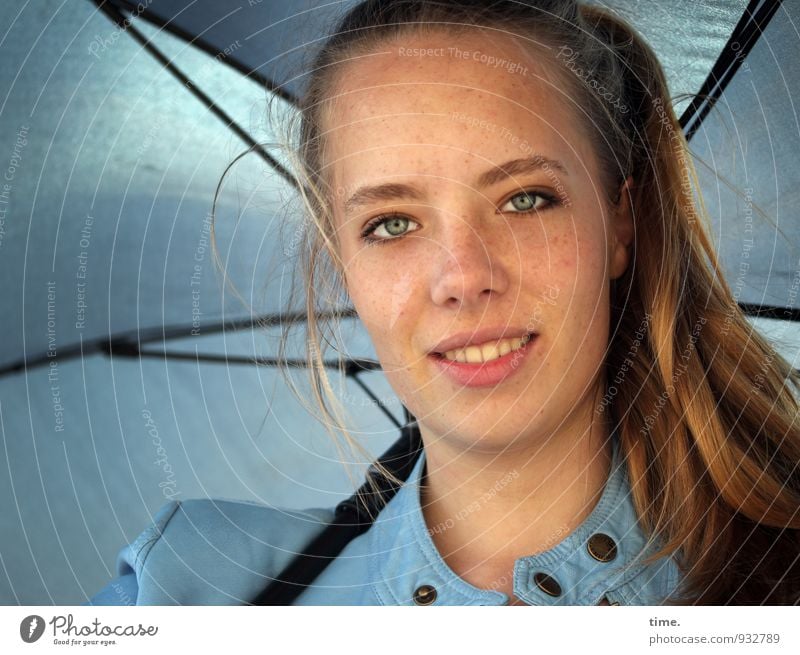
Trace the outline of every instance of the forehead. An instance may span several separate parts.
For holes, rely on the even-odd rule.
[[[577,112],[569,98],[564,74],[544,44],[526,48],[519,40],[496,32],[477,31],[462,35],[431,33],[383,43],[373,52],[355,58],[340,68],[324,123],[326,150],[326,175],[341,196],[348,190],[382,177],[397,175],[464,176],[465,183],[471,174],[513,158],[541,155],[562,161],[572,171],[590,174],[594,159]]]

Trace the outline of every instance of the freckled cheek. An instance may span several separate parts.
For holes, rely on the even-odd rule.
[[[609,312],[608,283],[608,273],[606,269],[606,258],[605,245],[594,234],[578,243],[578,251],[574,266],[575,300],[572,310],[576,328],[582,332],[598,335],[607,328]]]
[[[418,275],[412,267],[399,266],[397,262],[389,262],[369,263],[364,260],[357,264],[351,263],[347,274],[349,294],[362,322],[370,334],[378,355],[393,360],[392,365],[398,365],[398,359],[411,342],[416,321],[416,317],[420,316],[418,281]]]
[[[543,321],[549,321],[559,325],[559,330],[567,329],[584,333],[588,330],[595,329],[598,323],[602,323],[607,315],[606,292],[605,252],[595,236],[579,234],[572,230],[569,234],[553,235],[547,242],[547,251],[528,261],[522,272],[533,284],[534,304],[538,303],[538,314]]]
[[[589,232],[579,236],[577,243],[577,255],[580,266],[580,274],[583,279],[588,282],[596,282],[595,288],[602,287],[604,279],[607,277],[608,273],[605,269],[607,256],[605,238],[602,233],[596,234]]]

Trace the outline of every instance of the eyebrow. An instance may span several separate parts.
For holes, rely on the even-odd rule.
[[[477,178],[477,188],[484,188],[498,183],[511,176],[524,174],[543,169],[556,169],[566,176],[570,176],[567,169],[560,161],[536,154],[527,157],[511,160],[486,171]],[[346,201],[344,206],[345,212],[350,212],[358,207],[382,200],[398,200],[403,199],[422,200],[423,195],[414,185],[395,183],[388,183],[374,186],[363,186],[356,190]]]

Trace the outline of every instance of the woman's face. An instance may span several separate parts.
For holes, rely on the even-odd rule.
[[[628,211],[606,207],[597,162],[576,110],[562,97],[556,64],[525,53],[509,38],[495,33],[491,36],[420,35],[352,60],[339,77],[327,122],[327,174],[336,192],[335,220],[347,291],[369,334],[390,384],[422,426],[424,437],[458,439],[460,446],[490,450],[521,446],[514,439],[535,433],[546,437],[591,418],[609,334],[609,281],[625,272],[633,230]]]

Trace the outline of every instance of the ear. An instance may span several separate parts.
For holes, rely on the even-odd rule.
[[[631,190],[633,186],[633,178],[629,176],[620,184],[618,199],[611,207],[609,226],[610,231],[609,238],[609,279],[616,279],[623,275],[630,263],[630,247],[633,241],[635,231],[631,203]]]

